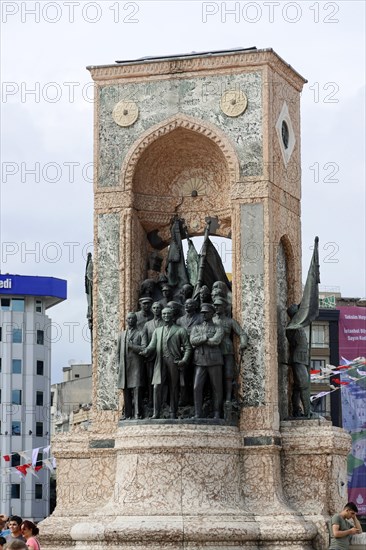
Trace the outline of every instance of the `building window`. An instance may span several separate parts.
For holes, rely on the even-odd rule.
[[[1,403],[1,388],[0,390],[0,405]],[[1,432],[1,431],[0,430],[0,432]]]
[[[44,345],[44,331],[42,330],[37,330],[37,341],[36,343],[40,345]]]
[[[43,406],[43,392],[41,391],[37,391],[36,394],[36,405],[39,406]]]
[[[320,370],[321,372],[322,375],[324,373],[322,372],[326,365],[326,363],[325,359],[311,359],[311,370]]]
[[[79,374],[75,374],[75,379],[80,378],[80,375]]]
[[[36,436],[41,437],[43,437],[43,422],[36,422]]]
[[[42,484],[35,484],[35,499],[38,500],[43,498],[43,488]]]
[[[22,390],[20,390],[14,389],[16,390],[12,390],[12,404],[21,405],[22,403]]]
[[[19,466],[20,464],[20,460],[21,458],[19,454],[15,453],[11,455],[11,466],[14,467]]]
[[[11,484],[11,498],[14,499],[20,499],[20,484]]]
[[[324,324],[323,325],[319,324],[319,325],[314,324],[312,327],[312,335],[311,348],[325,348],[329,347],[329,334],[328,325]]]
[[[41,300],[36,300],[35,305],[35,309],[37,313],[42,313],[43,311],[43,305]]]
[[[44,373],[44,362],[41,360],[37,360],[36,365],[36,371],[37,375],[43,375]]]
[[[50,405],[52,408],[54,401],[54,393],[52,390],[50,398]]]
[[[310,367],[312,371],[321,371],[316,373],[316,375],[312,381],[311,379],[311,384],[323,384],[328,382],[329,384],[329,379],[327,378],[317,378],[326,375],[325,373],[326,363],[330,362],[329,361],[327,357],[327,359],[317,359],[319,358],[313,359],[312,357],[311,361],[311,365]]]
[[[21,422],[19,421],[12,421],[12,436],[20,436],[21,434]]]
[[[1,298],[1,310],[6,311],[10,310],[11,299],[9,298]]]
[[[19,359],[13,359],[12,362],[12,373],[15,374],[21,374],[22,370],[22,361]]]
[[[12,342],[15,343],[22,343],[22,329],[17,328],[13,328],[12,335]]]
[[[0,356],[0,372],[1,374],[2,363],[2,359]]]
[[[0,341],[2,341],[2,327],[0,327]]]
[[[12,311],[24,312],[25,308],[25,301],[24,299],[14,298],[12,300]]]

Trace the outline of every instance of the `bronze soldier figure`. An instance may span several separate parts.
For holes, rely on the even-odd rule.
[[[212,304],[204,303],[201,308],[201,312],[203,319],[203,323],[192,328],[190,340],[194,350],[194,361],[195,367],[194,390],[195,418],[202,418],[203,412],[203,389],[207,377],[209,377],[211,385],[213,400],[214,418],[220,418],[221,414],[223,398],[223,385],[222,380],[223,358],[220,346],[224,336],[224,332],[223,328],[219,322],[214,323],[212,319],[215,312],[215,308]]]

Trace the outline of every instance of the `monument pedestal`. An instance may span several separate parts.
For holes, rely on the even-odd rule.
[[[327,422],[313,421],[283,422],[283,432],[272,436],[261,434],[244,437],[238,428],[229,426],[185,424],[178,420],[167,424],[160,421],[123,422],[109,438],[92,432],[59,435],[54,442],[54,453],[58,460],[58,503],[54,514],[41,524],[42,547],[52,550],[61,548],[98,549],[108,547],[149,549],[165,547],[174,549],[191,548],[247,548],[252,550],[260,548],[304,550],[325,548],[326,537],[324,517],[329,509],[329,503],[337,503],[336,485],[331,483],[338,461],[345,459],[348,437],[343,431],[333,427]],[[299,496],[311,486],[312,504],[306,507]],[[315,454],[321,462],[316,464],[319,475],[313,473],[311,465]],[[302,438],[302,430],[313,431],[314,438]],[[293,464],[295,454],[297,469]],[[329,468],[320,468],[320,463]]]

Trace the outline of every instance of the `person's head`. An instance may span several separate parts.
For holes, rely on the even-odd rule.
[[[210,292],[209,288],[205,285],[203,285],[200,290],[200,296],[202,301],[206,301],[210,299]]]
[[[10,516],[8,524],[10,531],[13,536],[18,536],[22,533],[20,528],[22,523],[22,518],[18,516],[14,515]]]
[[[222,294],[223,296],[227,295],[228,290],[227,286],[224,282],[220,281],[216,281],[213,283],[212,290],[212,294]]]
[[[214,303],[213,304],[216,312],[219,316],[225,314],[227,306],[227,302],[221,297],[217,297],[214,301]]]
[[[167,307],[171,308],[173,311],[173,320],[175,321],[181,314],[182,308],[181,304],[175,301],[170,301],[167,303]]]
[[[153,313],[155,318],[161,318],[162,306],[160,302],[154,302],[152,306],[152,313]]]
[[[203,318],[204,321],[210,321],[212,318],[215,312],[215,310],[214,305],[206,303],[208,304],[203,304],[201,308],[201,311]]]
[[[0,539],[0,548],[2,549],[6,543],[6,539],[5,538],[1,536]]]
[[[2,514],[0,516],[0,531],[4,530],[7,522],[8,521],[8,517]]]
[[[153,295],[155,287],[155,281],[152,279],[147,279],[143,281],[140,286],[140,291],[143,296],[147,296],[150,297]]]
[[[354,516],[358,513],[358,509],[356,505],[352,502],[348,502],[345,506],[343,510],[343,514],[346,519],[350,519],[356,517]]]
[[[151,311],[151,308],[153,300],[151,298],[147,297],[141,297],[139,301],[141,308],[141,310],[147,313]]]
[[[191,284],[187,283],[188,284],[184,284],[181,289],[181,294],[185,300],[192,297],[193,291],[193,287]]]
[[[168,299],[171,295],[171,287],[169,285],[165,284],[162,287],[162,293],[164,297],[164,298]]]
[[[16,539],[7,544],[6,549],[7,550],[28,550],[28,549],[27,545],[23,541],[19,539]]]
[[[39,530],[37,526],[32,522],[28,520],[24,520],[22,524],[21,525],[21,531],[23,536],[27,539],[31,537],[32,536],[36,536],[39,534]]]
[[[168,307],[167,307],[162,310],[162,318],[163,320],[165,325],[168,325],[172,323],[174,314],[172,308]]]
[[[129,312],[126,319],[127,325],[129,328],[133,328],[136,326],[137,322],[137,318],[135,313],[133,312]]]
[[[196,312],[197,308],[197,303],[194,299],[190,298],[188,299],[187,299],[184,305],[185,311],[189,314]]]

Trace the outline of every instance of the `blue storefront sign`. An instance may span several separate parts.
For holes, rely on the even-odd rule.
[[[67,299],[67,281],[65,280],[52,277],[15,275],[7,274],[0,274],[0,295],[28,295],[44,297],[54,297],[61,301]]]

